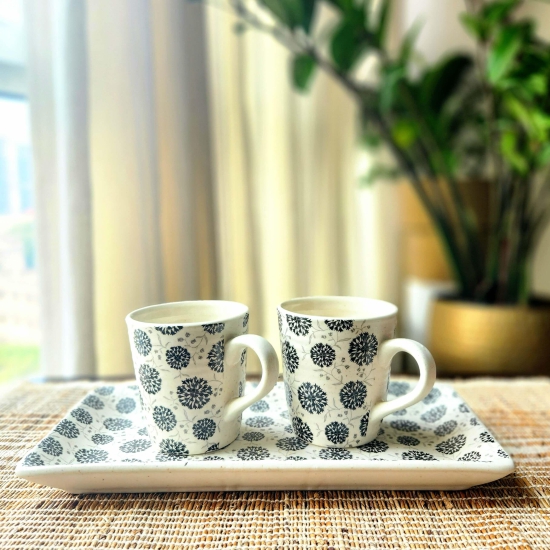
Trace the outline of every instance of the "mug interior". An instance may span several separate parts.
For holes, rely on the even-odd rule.
[[[385,301],[359,297],[322,296],[318,297],[313,297],[297,298],[283,302],[279,308],[295,315],[301,315],[309,317],[334,318],[343,318],[347,320],[364,320],[385,318],[395,316],[398,310],[397,306]]]
[[[191,301],[168,303],[150,306],[133,311],[127,316],[127,320],[158,325],[169,324],[186,325],[203,324],[227,321],[244,316],[248,309],[245,305],[237,302],[212,300],[201,300],[199,301]]]

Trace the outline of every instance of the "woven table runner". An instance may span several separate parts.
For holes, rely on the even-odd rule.
[[[25,382],[2,392],[0,399],[0,548],[121,549],[210,549],[237,548],[342,550],[346,549],[505,548],[550,548],[550,379],[539,378],[510,381],[483,379],[455,382],[454,386],[513,457],[517,467],[516,473],[496,482],[461,492],[369,491],[319,491],[73,495],[27,482],[14,476],[14,468],[22,456],[46,434],[73,404],[98,383],[35,384]]]

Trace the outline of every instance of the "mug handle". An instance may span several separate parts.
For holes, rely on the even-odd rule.
[[[237,361],[243,348],[247,347],[252,349],[257,355],[260,360],[262,368],[262,377],[258,385],[251,394],[238,397],[228,403],[227,402],[224,420],[231,421],[235,419],[248,407],[265,396],[273,389],[277,382],[279,374],[279,363],[277,355],[272,345],[263,337],[256,335],[245,334],[234,338],[227,343],[225,350],[226,356],[229,363]]]
[[[416,361],[418,365],[420,373],[420,378],[413,390],[404,395],[390,401],[382,401],[374,405],[370,413],[370,423],[376,426],[378,421],[380,421],[387,415],[415,404],[426,396],[431,390],[434,384],[436,377],[436,367],[435,362],[431,354],[427,348],[418,342],[404,338],[394,338],[386,341],[382,343],[379,349],[379,357],[382,365],[389,364],[396,353],[403,351],[409,353]]]

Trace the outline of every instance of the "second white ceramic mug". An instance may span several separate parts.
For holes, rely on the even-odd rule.
[[[429,351],[420,343],[405,338],[393,338],[397,322],[397,307],[390,303],[372,299],[348,297],[306,297],[283,302],[278,308],[278,315],[287,402],[295,434],[305,442],[328,447],[357,447],[376,439],[383,418],[387,415],[413,405],[425,397],[433,387],[436,375],[435,363]],[[401,351],[411,354],[417,362],[420,370],[420,379],[412,391],[391,401],[386,401],[392,356]]]

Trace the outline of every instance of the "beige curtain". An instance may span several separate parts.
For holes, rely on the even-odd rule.
[[[378,186],[375,191],[358,191],[355,175],[363,168],[356,147],[356,113],[351,98],[324,74],[318,74],[311,93],[303,96],[293,91],[288,78],[288,53],[270,38],[251,31],[240,38],[233,31],[234,19],[225,11],[175,0],[26,0],[34,27],[28,38],[34,54],[31,71],[36,78],[31,97],[38,182],[44,188],[43,261],[50,261],[48,250],[60,250],[61,279],[56,266],[43,284],[43,294],[52,289],[44,322],[48,336],[47,373],[53,376],[124,376],[133,374],[124,318],[133,309],[165,301],[214,298],[242,301],[250,306],[252,331],[265,335],[278,347],[275,305],[282,300],[301,295],[330,294],[367,295],[396,300],[395,221],[391,187]],[[52,118],[58,121],[61,136],[56,163],[48,152]],[[88,222],[63,199],[66,186],[87,208]],[[60,214],[71,223],[64,230],[47,220]],[[60,26],[65,29],[60,48],[52,49],[49,36],[58,36]],[[42,81],[55,86],[56,93],[45,95]],[[69,51],[70,64],[80,71],[62,70]],[[77,168],[67,178],[66,163]],[[79,91],[66,102],[68,90]],[[64,319],[64,325],[52,324],[52,319]],[[54,198],[46,189],[60,189]]]
[[[216,184],[220,238],[220,279],[222,295],[249,304],[251,309],[251,328],[278,342],[275,308],[278,302],[294,296],[329,294],[352,295],[379,292],[381,285],[374,278],[379,262],[366,260],[367,253],[378,246],[364,238],[371,228],[370,220],[360,215],[372,211],[373,193],[360,193],[356,184],[358,161],[356,142],[356,110],[351,98],[332,80],[324,74],[317,74],[311,94],[301,95],[293,91],[288,76],[288,53],[270,37],[251,31],[239,36],[233,32],[235,20],[225,12],[213,9],[208,14],[208,42],[211,82],[210,88],[215,146]]]
[[[95,311],[97,370],[99,376],[125,375],[133,373],[124,320],[126,314],[136,308],[167,301],[217,297],[217,248],[211,166],[203,11],[199,7],[177,0],[90,0],[88,4],[88,35],[90,66],[90,124],[93,201],[95,279]]]

